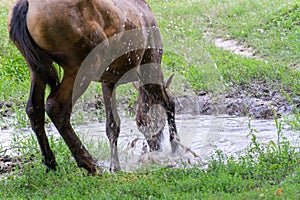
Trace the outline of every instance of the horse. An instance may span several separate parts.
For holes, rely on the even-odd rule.
[[[117,142],[120,131],[120,121],[116,109],[115,90],[118,85],[135,81],[138,91],[136,114],[136,123],[139,129],[144,135],[148,144],[150,151],[160,151],[162,134],[164,125],[154,125],[158,121],[167,121],[172,152],[177,152],[179,141],[175,121],[175,103],[171,96],[167,93],[166,89],[171,80],[164,81],[161,65],[163,50],[161,37],[157,22],[148,4],[143,0],[45,0],[41,1],[33,0],[17,0],[11,9],[8,19],[8,29],[10,38],[25,59],[30,72],[31,87],[26,110],[32,129],[36,136],[42,156],[42,161],[46,167],[46,171],[57,170],[57,163],[54,154],[49,145],[44,126],[45,122],[45,112],[47,114],[66,143],[76,161],[78,167],[86,169],[88,173],[94,175],[98,171],[97,163],[82,143],[72,127],[70,121],[73,106],[76,101],[85,91],[92,81],[101,82],[106,118],[106,133],[109,140],[111,154],[110,171],[115,172],[121,169],[117,149]],[[158,107],[165,112],[165,118],[155,118],[154,107]],[[58,75],[54,63],[58,64],[63,70],[62,79]],[[46,100],[45,98],[45,90],[47,86],[51,90]]]

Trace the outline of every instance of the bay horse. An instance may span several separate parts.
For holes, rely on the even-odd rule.
[[[26,112],[30,120],[31,126],[36,135],[47,171],[57,169],[57,163],[53,152],[50,148],[44,127],[46,112],[66,143],[77,163],[78,167],[84,168],[91,174],[95,174],[97,169],[96,162],[84,146],[74,131],[70,123],[71,112],[75,101],[84,93],[91,81],[101,82],[106,115],[106,133],[110,144],[111,154],[110,171],[114,172],[121,169],[117,151],[117,142],[120,131],[120,121],[116,112],[115,93],[115,88],[120,84],[129,82],[138,81],[138,91],[136,117],[136,122],[140,131],[145,135],[150,151],[156,151],[161,149],[160,141],[164,124],[158,128],[152,125],[161,119],[153,120],[153,115],[149,114],[152,108],[157,105],[164,109],[168,123],[172,153],[177,151],[179,139],[176,128],[175,119],[175,103],[167,93],[160,64],[161,64],[163,50],[161,37],[157,23],[149,6],[144,0],[17,0],[10,12],[8,19],[8,28],[11,39],[25,59],[30,71],[31,84],[29,97],[26,108]],[[61,81],[53,64],[57,63],[63,70],[63,76]],[[50,89],[50,93],[45,102],[45,90],[48,85]]]

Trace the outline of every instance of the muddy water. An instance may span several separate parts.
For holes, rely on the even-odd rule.
[[[250,131],[249,122],[251,129],[256,130],[257,141],[263,144],[267,144],[270,140],[277,141],[277,129],[274,121],[268,120],[252,120],[250,123],[248,118],[244,117],[232,117],[225,115],[220,116],[202,115],[177,115],[177,125],[182,144],[190,149],[191,151],[182,148],[178,155],[172,155],[168,137],[168,128],[164,129],[163,152],[149,153],[145,145],[146,143],[143,135],[137,130],[134,119],[123,118],[121,125],[121,131],[119,141],[120,159],[121,165],[123,170],[131,171],[137,168],[148,166],[150,164],[157,164],[171,167],[175,167],[188,164],[204,163],[206,159],[210,157],[215,150],[219,149],[230,155],[236,155],[243,152],[249,144],[252,138],[248,136]],[[82,126],[77,128],[77,132],[79,132],[85,141],[104,142],[108,142],[106,136],[104,123],[94,123],[87,126]],[[294,132],[288,128],[284,128],[281,133],[290,140],[293,145],[300,145],[299,132]],[[109,159],[99,160],[99,165],[103,166],[107,169],[109,165]],[[200,157],[196,157],[193,153],[197,154]],[[102,155],[94,155],[97,157]]]
[[[142,135],[138,131],[133,120],[126,119],[122,126],[120,139],[121,159],[121,163],[123,169],[130,170],[134,168],[153,163],[156,163],[171,166],[176,166],[184,164],[193,164],[199,162],[203,163],[217,148],[228,154],[235,155],[236,153],[240,153],[249,145],[251,138],[246,136],[249,134],[250,130],[248,126],[249,122],[248,118],[244,117],[235,118],[228,116],[207,116],[179,115],[177,118],[177,125],[182,144],[198,155],[200,157],[196,158],[190,151],[182,151],[176,156],[172,155],[168,139],[168,132],[167,127],[164,132],[163,152],[155,153],[144,153],[143,146],[145,142]],[[270,140],[277,141],[277,132],[275,122],[268,120],[253,120],[251,123],[251,128],[257,130],[257,140],[266,145]],[[299,139],[300,133],[294,132],[289,129],[285,129],[281,132],[290,140],[293,145],[299,145],[300,143]],[[90,127],[90,132],[93,132],[88,137],[96,139],[100,136],[102,138],[106,138],[103,126],[95,124],[94,127]],[[129,148],[129,147],[136,137],[141,139],[136,142],[134,148]]]
[[[257,131],[256,135],[258,142],[265,144],[272,140],[275,142],[277,141],[277,130],[274,121],[270,120],[252,120],[250,123],[248,118],[244,117],[232,117],[225,115],[218,116],[206,115],[193,115],[185,114],[181,115],[177,115],[177,125],[182,144],[190,149],[191,151],[182,148],[178,155],[172,155],[168,139],[168,128],[164,129],[163,152],[150,153],[147,151],[146,142],[142,134],[137,130],[134,119],[127,118],[123,117],[121,124],[121,131],[119,141],[119,150],[121,166],[123,170],[130,171],[153,164],[157,164],[172,167],[179,167],[183,165],[190,164],[203,163],[207,158],[211,156],[215,149],[219,149],[230,155],[237,155],[237,153],[243,153],[243,151],[250,143],[252,137],[248,137],[250,131],[249,124],[251,124],[251,128]],[[109,144],[105,132],[105,123],[94,122],[88,125],[75,127],[85,144],[91,142],[96,143],[100,142]],[[282,130],[282,134],[290,140],[293,145],[300,145],[299,132],[294,132],[287,127]],[[11,138],[11,134],[13,130],[0,131],[0,142],[3,148],[8,145]],[[93,152],[94,157],[99,158],[99,165],[107,169],[109,168],[109,158],[103,158],[102,152]],[[48,130],[49,134],[59,135],[52,125]],[[32,131],[26,130],[20,131],[29,133]],[[200,157],[196,157],[191,152],[196,154]]]

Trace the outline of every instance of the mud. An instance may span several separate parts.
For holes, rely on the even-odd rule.
[[[8,102],[9,103],[1,102],[0,103],[0,116],[5,117],[11,116],[12,115],[12,111],[11,113],[10,109],[12,107],[12,103]]]
[[[286,96],[278,89],[274,89],[265,82],[254,81],[247,85],[233,86],[222,94],[215,95],[211,93],[201,91],[196,94],[192,91],[188,90],[184,95],[180,95],[174,98],[176,105],[176,113],[181,114],[208,115],[228,115],[234,117],[241,117],[246,116],[255,119],[273,119],[275,115],[278,118],[296,111],[300,112],[300,100],[298,97],[294,97],[286,91]],[[96,98],[76,108],[78,109],[82,109],[86,112],[92,113],[93,112],[104,113],[104,106],[101,98]],[[135,115],[136,102],[132,103],[125,98],[119,100],[118,109],[127,112],[131,117]]]
[[[23,163],[26,163],[23,158],[17,157],[12,157],[8,155],[4,155],[6,156],[0,157],[0,174],[7,174],[12,172],[17,168],[22,168]]]
[[[256,49],[250,46],[249,46],[242,42],[239,42],[235,39],[228,39],[220,37],[215,38],[213,33],[209,31],[205,31],[203,35],[203,38],[208,41],[215,45],[215,46],[224,50],[230,51],[234,53],[235,54],[248,58],[257,59],[261,60],[264,59],[260,56],[256,54]]]
[[[214,39],[213,42],[215,46],[232,52],[238,55],[240,55],[249,58],[258,59],[262,59],[260,56],[256,55],[255,49],[253,47],[249,47],[242,43],[240,43],[234,39],[229,39],[227,40],[223,38],[216,38],[218,39]]]
[[[273,119],[275,115],[279,118],[284,115],[290,114],[294,111],[300,111],[300,99],[296,97],[292,97],[288,99],[278,90],[271,88],[267,83],[263,82],[254,82],[246,86],[235,86],[230,89],[226,94],[222,95],[216,96],[206,93],[199,93],[195,98],[198,103],[199,113],[202,114],[212,114],[216,115],[223,114],[227,114],[231,116],[247,116],[251,117],[255,119]]]

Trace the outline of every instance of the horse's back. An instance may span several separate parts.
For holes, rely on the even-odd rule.
[[[26,32],[28,41],[32,44],[31,47],[24,43],[28,52],[33,52],[31,57],[36,59],[32,66],[40,66],[39,61],[45,57],[49,60],[58,63],[64,70],[65,74],[75,75],[88,56],[95,54],[90,54],[95,47],[101,47],[105,54],[101,54],[101,59],[96,59],[92,66],[102,67],[107,67],[100,80],[98,76],[95,80],[115,83],[127,72],[141,64],[154,63],[160,63],[162,55],[161,49],[162,45],[160,34],[157,28],[157,24],[150,8],[144,0],[46,0],[42,1],[32,0],[18,0],[16,4],[15,8],[23,7],[22,16],[14,9],[12,15],[22,21],[24,32]],[[16,32],[20,32],[18,29],[19,25],[15,23]],[[20,38],[24,38],[24,34],[19,34]],[[41,53],[46,56],[38,55]],[[109,42],[109,48],[106,46]],[[147,27],[151,29],[143,29]]]
[[[89,51],[105,39],[113,35],[124,31],[130,29],[145,27],[156,26],[156,23],[150,9],[144,0],[139,0],[60,0],[43,0],[45,1],[28,0],[29,4],[29,8],[27,16],[27,24],[29,32],[34,40],[41,48],[51,52],[57,52],[61,53],[70,51],[80,47],[88,52]]]

